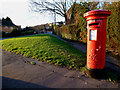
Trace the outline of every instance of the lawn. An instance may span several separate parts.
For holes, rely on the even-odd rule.
[[[73,69],[79,70],[81,67],[85,66],[86,58],[86,54],[76,49],[67,43],[61,40],[60,40],[57,38],[47,34],[40,34],[42,35],[37,35],[21,37],[14,38],[2,40],[0,42],[2,42],[2,47],[0,47],[4,50],[9,51],[7,52],[12,52],[14,53],[23,55],[23,56],[32,58],[42,61],[52,64],[63,66],[68,68]]]
[[[36,35],[21,37],[14,38],[2,40],[1,39],[0,44],[1,44],[2,41],[2,45],[0,45],[0,49],[1,47],[4,50],[18,54],[20,54],[26,57],[28,57],[36,59],[39,61],[42,61],[50,64],[54,64],[60,66],[66,67],[70,69],[72,69],[79,70],[83,72],[86,71],[86,66],[85,68],[86,60],[86,53],[84,53],[76,49],[67,43],[59,39],[48,34],[43,34],[39,35]],[[117,75],[116,73],[112,71],[107,70],[104,72],[107,72],[105,76],[109,81],[115,81],[119,80]],[[35,65],[34,61],[33,63],[32,61],[31,64]]]

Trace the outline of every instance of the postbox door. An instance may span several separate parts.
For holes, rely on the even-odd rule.
[[[100,19],[100,28],[98,28],[98,35],[97,40],[98,38],[97,44],[96,51],[98,63],[100,65],[98,65],[100,69],[103,69],[105,66],[105,55],[106,41],[106,30],[104,28],[105,25],[104,24],[103,18],[101,21]]]
[[[88,41],[87,46],[88,44],[87,50],[88,50],[87,54],[87,58],[88,62],[87,61],[88,66],[92,68],[99,69],[105,66],[103,65],[105,64],[101,64],[104,62],[103,58],[104,54],[103,56],[103,51],[102,50],[104,46],[103,47],[104,36],[103,32],[104,33],[103,27],[102,20],[97,20],[96,22],[88,23],[89,27],[88,25]]]

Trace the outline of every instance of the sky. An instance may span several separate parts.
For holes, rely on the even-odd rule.
[[[49,15],[48,13],[44,14],[36,13],[30,10],[29,5],[29,0],[0,0],[0,18],[5,17],[3,18],[10,17],[14,24],[17,25],[21,25],[22,29],[23,28],[27,26],[33,26],[42,24],[54,22],[54,18],[53,15]],[[64,21],[64,18],[59,16],[57,16],[56,21]]]

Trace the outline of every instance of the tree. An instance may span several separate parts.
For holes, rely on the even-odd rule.
[[[6,19],[7,21],[11,21],[12,23],[12,21],[8,16]]]
[[[69,9],[74,2],[76,2],[76,0],[55,0],[57,1],[53,0],[49,1],[51,0],[43,0],[45,1],[41,0],[31,0],[30,5],[30,6],[33,11],[42,13],[47,12],[56,13],[56,14],[61,16],[65,18],[65,22],[67,22],[67,14],[66,14]]]
[[[96,2],[80,2],[80,6],[81,5],[85,7],[90,9],[88,10],[93,10],[101,8],[97,6],[101,4],[100,3],[99,0]]]
[[[116,52],[118,52],[119,57],[120,55],[120,28],[119,30],[120,26],[120,17],[119,19],[120,13],[120,2],[113,2],[109,3],[104,3],[104,4],[103,8],[107,10],[110,10],[111,11],[111,15],[108,17],[107,22],[107,40],[106,44],[107,42],[107,47],[113,49],[111,50],[116,50]],[[117,53],[116,54],[117,56]]]

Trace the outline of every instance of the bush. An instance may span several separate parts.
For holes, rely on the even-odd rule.
[[[10,33],[6,33],[2,31],[1,33],[0,31],[0,36],[1,34],[3,38],[8,37],[14,37],[18,36],[29,35],[34,34],[34,30],[25,31],[27,30],[24,31],[15,29],[13,30],[11,30]]]
[[[22,35],[29,35],[34,34],[34,30],[29,30],[31,31],[22,31]]]
[[[11,31],[10,34],[11,37],[17,36],[21,36],[21,30],[20,30],[15,29]]]
[[[89,11],[89,10],[83,7],[77,6],[76,6],[74,10],[75,10],[74,13],[73,17],[74,17],[71,24],[63,26],[62,27],[56,26],[55,31],[55,32],[57,35],[67,39],[78,41],[85,43],[87,42],[87,24],[86,20],[83,16],[84,13],[88,11]],[[112,4],[109,4],[106,9],[111,11],[113,13],[108,17],[107,22],[107,33],[106,38],[107,36],[106,40],[107,38],[106,42],[106,46],[108,51],[112,51],[113,54],[120,56],[120,39],[119,34],[120,36],[119,22],[120,18],[119,20],[120,6],[120,2],[112,2]]]
[[[106,9],[111,11],[111,15],[108,17],[107,22],[107,36],[106,45],[108,49],[108,50],[112,50],[114,53],[115,54],[120,56],[120,39],[119,35],[120,35],[119,23],[120,19],[119,20],[120,6],[120,2],[112,2],[112,4],[108,5],[108,7]]]
[[[10,37],[10,33],[5,33],[3,30],[1,33],[0,31],[0,35],[3,35],[1,36],[2,38],[9,37]]]
[[[9,33],[3,32],[5,31],[0,32],[0,35],[1,33],[3,38],[8,37],[9,37],[21,36],[21,30],[19,30],[13,29],[15,30],[11,30]]]

